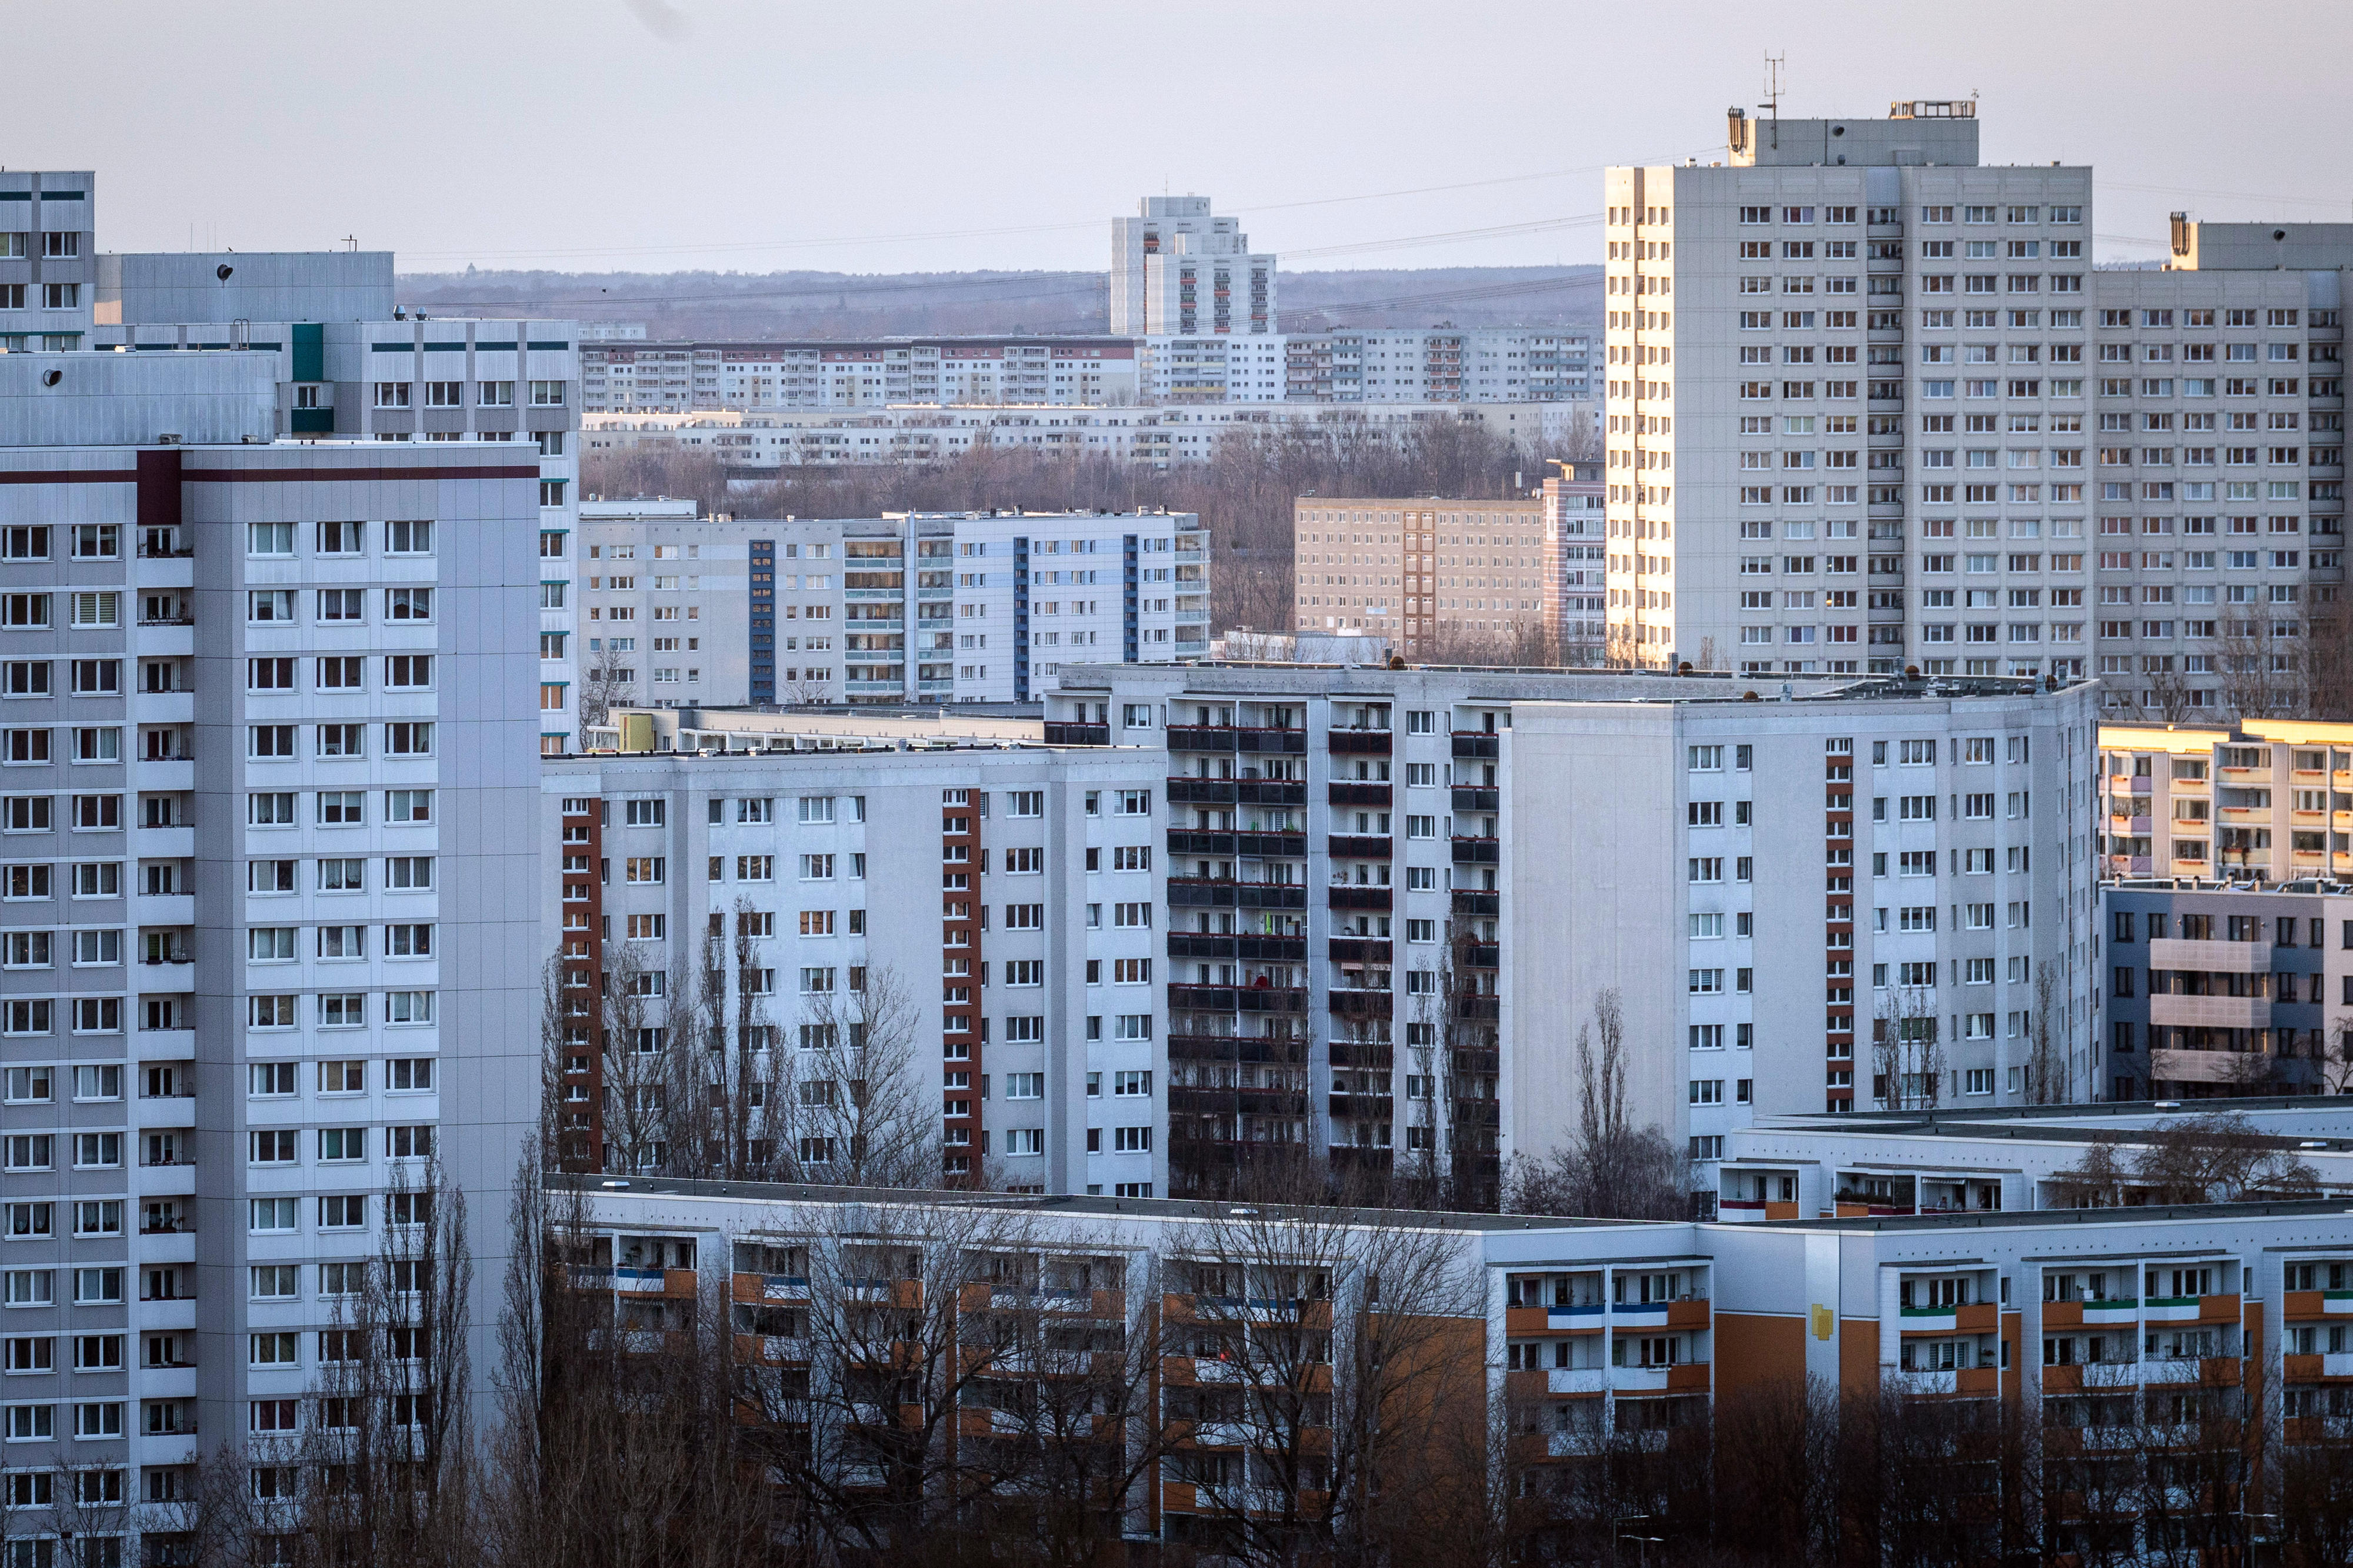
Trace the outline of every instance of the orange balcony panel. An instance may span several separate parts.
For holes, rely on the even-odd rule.
[[[2238,1324],[2242,1317],[2242,1300],[2238,1294],[2208,1295],[2200,1299],[2200,1312],[2197,1321],[2204,1323]]]
[[[1998,1329],[1998,1305],[1989,1301],[1959,1305],[1955,1310],[1956,1332],[1992,1332]]]
[[[1793,1202],[1787,1203],[1768,1201],[1766,1205],[1766,1216],[1767,1221],[1794,1220],[1799,1217],[1799,1205]]]
[[[1666,1327],[1671,1330],[1706,1330],[1710,1324],[1710,1303],[1707,1300],[1674,1300],[1667,1306]]]
[[[1164,1509],[1172,1512],[1192,1513],[1198,1511],[1198,1506],[1195,1483],[1171,1482],[1163,1483],[1162,1504]]]
[[[2324,1357],[2319,1354],[2289,1354],[2283,1357],[2283,1381],[2289,1383],[2318,1382],[2323,1375]]]
[[[2045,1301],[2042,1309],[2042,1322],[2045,1331],[2055,1328],[2080,1327],[2084,1321],[2084,1310],[2081,1301]]]
[[[1540,1334],[1548,1331],[1548,1313],[1543,1307],[1507,1307],[1506,1311],[1506,1333],[1513,1336]]]
[[[1978,1367],[1957,1370],[1955,1374],[1955,1393],[1960,1395],[1989,1395],[1998,1393],[1999,1370],[1993,1367]]]
[[[2234,1387],[2242,1383],[2243,1367],[2242,1362],[2235,1358],[2208,1358],[2200,1363],[2200,1382],[2203,1385]]]
[[[694,1269],[670,1268],[664,1271],[663,1295],[673,1298],[692,1298],[699,1293],[699,1277]]]
[[[1665,1391],[1670,1394],[1706,1393],[1709,1387],[1709,1367],[1705,1363],[1679,1364],[1669,1368]]]
[[[2045,1394],[2080,1392],[2084,1385],[2082,1368],[2075,1365],[2052,1365],[2042,1368],[2042,1382]]]
[[[2291,1290],[2284,1293],[2283,1314],[2284,1320],[2290,1321],[2322,1319],[2326,1314],[2325,1293],[2319,1290]]]

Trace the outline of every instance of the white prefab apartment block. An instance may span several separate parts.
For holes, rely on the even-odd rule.
[[[1275,256],[1251,252],[1237,218],[1213,216],[1209,197],[1140,198],[1137,216],[1113,218],[1110,275],[1110,326],[1113,335],[1266,335],[1276,331]]]
[[[1331,403],[1499,403],[1584,401],[1593,397],[1588,335],[1550,329],[1366,330],[1223,335],[1206,331],[1183,335],[895,338],[867,340],[595,343],[581,351],[584,412],[670,414],[936,405],[1112,407],[1138,405]]]
[[[1466,423],[1535,453],[1561,449],[1591,431],[1596,416],[1590,402],[1381,404],[1336,407],[1303,403],[1185,405],[1134,407],[896,406],[868,411],[788,410],[765,413],[590,414],[581,437],[590,451],[670,450],[712,455],[737,484],[775,478],[786,469],[934,465],[978,450],[1023,450],[1055,458],[1103,458],[1161,469],[1211,461],[1224,439],[1279,440],[1294,430],[1320,439],[1404,444],[1437,422]]]
[[[676,994],[712,921],[725,925],[729,994],[757,995],[773,1032],[752,1049],[800,1052],[805,1028],[861,1005],[860,993],[895,987],[912,999],[911,1038],[869,1042],[917,1080],[927,1118],[937,1106],[942,1179],[1028,1191],[1146,1196],[1166,1189],[1157,1089],[1164,1079],[1155,954],[1162,924],[1157,753],[907,732],[930,727],[880,719],[849,733],[824,721],[804,732],[764,726],[759,752],[582,757],[547,763],[543,773],[542,920],[568,974],[611,972],[622,943],[634,948],[627,968],[665,971]],[[612,1169],[621,1152],[595,1109],[607,1102],[605,1047],[586,1011],[565,1019],[560,1115],[566,1159]],[[788,1106],[763,1110],[754,1136],[776,1142],[807,1180],[838,1176],[842,1149],[825,1147]],[[763,1063],[762,1080],[817,1081],[821,1057],[788,1072]],[[755,929],[748,983],[733,933]],[[658,1004],[648,1026],[671,1022]]]
[[[1138,345],[1132,338],[1040,336],[691,342],[605,342],[583,349],[582,407],[588,412],[680,413],[716,409],[849,408],[910,404],[1053,405],[1115,405],[1138,402]]]
[[[474,1400],[483,1408],[515,1152],[536,1118],[536,739],[533,574],[540,475],[533,456],[470,441],[441,447],[276,440],[275,354],[0,354],[0,427],[35,441],[0,449],[0,551],[8,571],[0,642],[5,995],[8,1333],[26,1354],[10,1384],[12,1469],[119,1470],[126,1500],[186,1498],[201,1445],[285,1443],[352,1265],[380,1256],[392,1187],[418,1183],[430,1153],[472,1205]]]
[[[227,351],[269,355],[278,401],[275,437],[387,443],[494,445],[501,463],[537,467],[540,694],[543,749],[558,753],[576,744],[578,661],[573,535],[577,509],[578,354],[571,321],[394,319],[389,257],[384,252],[178,257],[131,255],[106,258],[110,291],[93,342],[137,355]],[[209,312],[180,320],[143,319],[145,310],[210,305]],[[230,279],[216,282],[215,268],[234,263]]]
[[[1979,166],[1972,104],[1898,103],[1887,121],[1731,121],[1731,165],[1621,168],[1609,174],[1606,375],[1611,641],[1630,658],[1757,673],[2102,676],[2106,705],[2169,710],[2221,705],[2230,659],[2255,662],[2290,700],[2306,611],[2341,591],[2340,226],[2276,230],[2179,224],[2165,269],[2093,269],[2094,174],[2080,165]]]
[[[750,521],[696,517],[693,502],[625,500],[585,503],[579,570],[586,595],[586,660],[613,701],[672,706],[825,702],[1023,702],[1036,700],[1067,660],[1164,662],[1207,653],[1209,585],[1207,532],[1195,514],[1007,511],[892,514],[875,519]]]
[[[96,279],[94,173],[88,171],[0,171],[0,352],[62,352],[83,348],[92,320]]]
[[[2009,1104],[2030,1098],[2039,1060],[2080,1097],[2094,1094],[2091,832],[2093,688],[2011,681],[1807,687],[1799,700],[1757,700],[1720,681],[1458,671],[1191,666],[1066,669],[1046,709],[1048,741],[1147,747],[1165,757],[1168,800],[1170,1178],[1177,1192],[1209,1191],[1252,1143],[1304,1142],[1380,1172],[1450,1172],[1467,1197],[1493,1188],[1504,1161],[1553,1148],[1578,1111],[1572,1039],[1613,989],[1624,1011],[1635,1114],[1673,1134],[1708,1170],[1729,1130],[1770,1114],[1930,1103]]]

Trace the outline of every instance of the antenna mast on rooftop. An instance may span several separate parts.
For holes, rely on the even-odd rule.
[[[1766,73],[1764,97],[1771,129],[1772,145],[1778,150],[1778,101],[1783,89],[1783,69],[1787,55],[1768,55],[1765,57]]]

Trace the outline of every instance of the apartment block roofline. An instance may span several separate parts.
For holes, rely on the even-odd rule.
[[[2090,1209],[2003,1210],[1947,1215],[1820,1217],[1739,1224],[1698,1220],[1632,1220],[1585,1216],[1294,1205],[1167,1198],[1127,1198],[1059,1194],[1022,1194],[915,1188],[869,1188],[795,1184],[583,1175],[550,1177],[551,1188],[597,1195],[722,1199],[750,1205],[824,1205],[990,1211],[1109,1219],[1124,1216],[1213,1224],[1267,1219],[1333,1224],[1335,1213],[1347,1216],[1339,1223],[1480,1235],[1539,1230],[1636,1231],[1640,1230],[1901,1232],[1978,1229],[2140,1226],[2167,1222],[2228,1222],[2262,1217],[2353,1217],[2346,1200],[2325,1198]]]
[[[1028,1194],[911,1188],[866,1188],[799,1184],[701,1181],[675,1178],[552,1177],[559,1188],[596,1194],[674,1195],[776,1204],[847,1204],[989,1210],[1102,1218],[1127,1216],[1225,1223],[1240,1219],[1293,1218],[1330,1225],[1335,1213],[1350,1216],[1345,1223],[1473,1233],[1570,1227],[1622,1230],[1659,1227],[1686,1228],[1697,1222],[1686,1220],[1635,1220],[1437,1210],[1396,1210],[1343,1205],[1319,1206],[1168,1198],[1127,1198],[1067,1194]]]
[[[2084,1101],[2049,1105],[2020,1105],[1930,1112],[1920,1110],[1858,1111],[1831,1116],[1813,1113],[1769,1119],[1759,1126],[1804,1131],[1886,1131],[1933,1130],[1940,1135],[1962,1133],[1973,1125],[2044,1123],[2059,1126],[2093,1119],[2146,1118],[2179,1110],[2190,1114],[2341,1110],[2353,1126],[2353,1095],[2331,1096],[2265,1096],[2212,1101],[2141,1100]]]
[[[1601,698],[1598,700],[1707,703],[1968,699],[2053,695],[2091,684],[2083,679],[2059,682],[2048,678],[1976,676],[1902,677],[1792,676],[1762,679],[1725,671],[1638,669],[1592,669],[1419,664],[1384,666],[1196,659],[1150,667],[1155,671],[1212,671],[1285,677],[1293,683],[1303,671],[1376,678],[1366,687],[1348,689],[1350,694],[1379,689],[1381,677],[1411,674],[1443,676],[1488,675],[1529,683],[1627,681],[1655,687],[1686,682],[1746,683],[1736,695],[1699,694],[1687,689]],[[1064,664],[1060,677],[1062,689],[1107,689],[1118,671],[1135,672],[1125,666]],[[1529,700],[1576,700],[1532,695]]]
[[[1919,1232],[1937,1230],[2128,1226],[2138,1229],[2163,1223],[2197,1222],[2227,1223],[2238,1220],[2269,1217],[2353,1219],[2353,1205],[2342,1197],[2199,1205],[2158,1205],[2105,1208],[1977,1211],[1939,1215],[1854,1216],[1755,1222],[1736,1228],[1779,1231],[1886,1232]],[[1714,1226],[1722,1222],[1694,1222]]]

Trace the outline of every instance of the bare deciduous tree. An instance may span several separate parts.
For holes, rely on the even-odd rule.
[[[627,706],[634,701],[637,689],[634,656],[616,649],[611,637],[604,637],[602,648],[591,650],[587,658],[579,665],[581,682],[577,700],[581,733],[578,742],[584,747],[587,744],[586,729],[607,723],[614,708]]]
[[[1934,990],[1923,985],[1897,985],[1879,991],[1873,1033],[1874,1097],[1890,1110],[1935,1110],[1940,1100],[1945,1068]]]
[[[670,1155],[665,1137],[670,1126],[670,1071],[666,1042],[670,1014],[678,1000],[670,995],[669,973],[648,963],[648,948],[636,942],[606,942],[600,994],[595,1000],[602,1083],[601,1125],[606,1170],[650,1171],[659,1168]]]
[[[302,1535],[322,1563],[358,1561],[380,1553],[387,1560],[454,1566],[472,1561],[476,1500],[466,1342],[473,1269],[465,1239],[465,1194],[444,1179],[438,1160],[427,1160],[420,1184],[411,1187],[399,1168],[386,1194],[378,1256],[364,1263],[342,1265],[343,1293],[334,1298],[333,1326],[322,1333],[317,1387],[299,1447]]]
[[[1661,1128],[1634,1125],[1626,1085],[1627,1065],[1622,1009],[1618,992],[1610,987],[1596,996],[1591,1023],[1579,1025],[1577,1049],[1580,1095],[1577,1126],[1572,1137],[1541,1163],[1525,1156],[1514,1160],[1506,1207],[1514,1212],[1620,1218],[1686,1218],[1691,1211],[1689,1163]]]
[[[813,993],[807,999],[802,1058],[796,1072],[798,1103],[794,1109],[802,1145],[795,1156],[810,1175],[853,1186],[920,1187],[940,1184],[943,1172],[935,1075],[919,1050],[924,1016],[910,984],[888,965],[850,970],[845,985]]]
[[[1167,1324],[1170,1354],[1190,1357],[1194,1382],[1170,1387],[1166,1409],[1177,1473],[1192,1485],[1204,1549],[1243,1563],[1288,1564],[1314,1560],[1384,1562],[1402,1544],[1408,1499],[1453,1488],[1482,1489],[1483,1463],[1462,1474],[1440,1473],[1437,1459],[1477,1455],[1486,1417],[1483,1357],[1478,1352],[1485,1299],[1456,1234],[1401,1213],[1380,1215],[1332,1201],[1310,1186],[1291,1205],[1229,1209],[1209,1219],[1172,1267],[1183,1316]]]
[[[2079,1093],[2075,1066],[2067,1042],[2072,1032],[2064,1014],[2065,999],[2056,962],[2045,960],[2035,970],[2034,1004],[2027,1020],[2029,1058],[2026,1067],[2026,1095],[2030,1104],[2073,1103]]]
[[[2075,1165],[2053,1173],[2053,1189],[2063,1205],[2096,1208],[2140,1203],[2223,1203],[2269,1197],[2298,1198],[2320,1195],[2318,1173],[2298,1155],[2296,1140],[2260,1132],[2242,1113],[2215,1113],[2173,1119],[2140,1134],[2127,1146],[2122,1138],[2094,1142]]]

